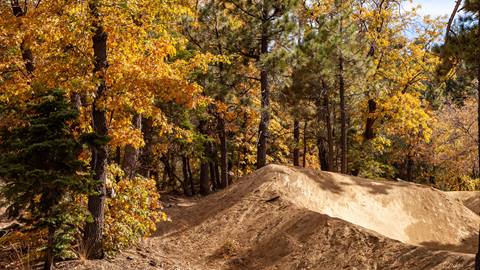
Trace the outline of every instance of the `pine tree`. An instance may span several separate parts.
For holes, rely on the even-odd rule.
[[[236,48],[238,54],[242,55],[247,61],[252,60],[258,67],[260,75],[257,79],[260,83],[260,89],[261,95],[260,99],[261,107],[257,149],[257,162],[256,167],[261,168],[267,164],[267,160],[270,114],[270,105],[271,77],[276,66],[269,62],[274,54],[274,50],[281,48],[282,43],[287,40],[289,35],[292,31],[294,24],[291,23],[290,16],[297,3],[295,0],[270,0],[256,1],[224,0],[224,6],[231,14],[234,20],[238,21],[238,27],[235,29],[238,37],[232,47]]]
[[[0,148],[3,154],[0,159],[0,177],[6,182],[0,193],[6,200],[8,212],[11,217],[18,217],[28,225],[38,229],[48,229],[48,240],[46,252],[44,269],[51,269],[55,257],[64,255],[64,251],[70,246],[75,232],[86,212],[73,202],[77,195],[88,193],[91,182],[85,171],[85,164],[78,158],[83,146],[76,140],[69,124],[76,120],[78,112],[69,105],[63,92],[59,90],[50,90],[32,99],[22,120],[24,124],[11,130],[5,129],[1,131],[1,141]]]

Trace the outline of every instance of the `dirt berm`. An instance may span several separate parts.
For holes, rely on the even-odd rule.
[[[147,240],[137,249],[126,252],[112,261],[96,262],[94,269],[329,269],[473,269],[480,217],[455,197],[429,187],[403,182],[375,181],[337,174],[277,165],[269,165],[242,179],[225,190],[202,199],[190,199],[171,197],[166,204],[166,211],[171,217],[173,222],[159,224],[157,235]]]

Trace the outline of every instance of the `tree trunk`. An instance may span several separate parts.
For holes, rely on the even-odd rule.
[[[303,134],[303,164],[302,164],[304,168],[306,167],[306,163],[307,147],[307,138],[306,134],[307,130],[308,122],[309,121],[305,120]]]
[[[217,181],[216,184],[217,182],[216,186],[217,184],[217,189],[220,189],[222,185],[220,177],[221,177],[220,172],[220,168],[218,160],[218,157],[217,159],[214,163],[215,177]]]
[[[164,165],[164,176],[167,176],[168,180],[166,184],[167,188],[169,186],[174,186],[176,179],[175,171],[175,167],[174,163],[176,162],[171,162],[169,153],[162,155],[160,159]]]
[[[328,161],[327,156],[328,156],[326,148],[324,139],[320,136],[318,136],[317,139],[318,156],[320,164],[320,169],[323,171],[328,171]]]
[[[88,196],[88,208],[94,221],[86,223],[84,234],[84,243],[88,252],[87,257],[90,259],[101,259],[104,255],[102,244],[106,190],[106,181],[107,151],[107,144],[104,142],[92,145],[92,168],[94,173],[93,178],[99,183],[96,188],[96,194]],[[92,125],[96,136],[101,139],[106,140],[108,134],[108,130],[105,110],[97,105],[103,97],[106,91],[105,76],[107,65],[107,34],[100,22],[100,15],[98,11],[98,1],[91,1],[89,4],[89,9],[93,19],[92,23],[92,27],[94,34],[92,38],[93,44],[94,65],[93,74],[95,74],[98,80],[98,84],[92,110]]]
[[[31,50],[28,46],[25,40],[22,40],[21,44],[20,45],[20,50],[25,68],[28,74],[30,75],[34,72],[35,68],[34,63],[33,54]],[[10,2],[13,15],[18,18],[23,16],[26,15],[27,11],[27,6],[22,7],[19,2],[18,0],[12,0]]]
[[[182,157],[182,163],[183,181],[183,187],[184,195],[187,196],[192,196],[192,190],[190,189],[191,183],[190,184],[191,179],[188,170],[188,160],[186,156],[184,154]]]
[[[215,163],[212,161],[210,162],[209,163],[210,180],[211,184],[212,190],[215,191],[218,189],[216,175],[217,177],[215,170]]]
[[[145,145],[142,149],[140,159],[140,164],[139,173],[143,176],[147,178],[151,177],[151,172],[153,168],[152,163],[153,163],[152,156],[152,151],[154,142],[153,139],[153,118],[142,118],[142,122],[141,127]]]
[[[338,79],[340,99],[340,104],[341,126],[340,146],[341,150],[341,173],[347,174],[347,149],[346,120],[347,122],[346,116],[345,93],[345,87],[343,74],[344,70],[343,64],[344,60],[342,55],[339,56],[338,71]]]
[[[190,160],[187,156],[187,161],[186,159],[187,165],[188,175],[191,188],[191,192],[192,196],[195,195],[195,188],[193,178],[193,176],[190,164]]]
[[[220,189],[222,184],[221,185],[219,166],[218,156],[216,144],[210,141],[209,146],[210,167],[212,186],[214,190],[216,190]]]
[[[51,225],[49,226],[48,227],[48,237],[46,255],[44,265],[44,270],[49,270],[53,269],[54,257],[54,238],[55,230],[53,226]]]
[[[269,106],[270,106],[269,94],[269,90],[268,71],[266,67],[262,65],[260,75],[261,101],[261,117],[259,125],[259,137],[257,149],[257,163],[256,165],[257,169],[265,166],[267,162],[267,142],[269,134],[268,135],[269,130],[268,129],[270,118]],[[268,20],[263,20],[261,28],[261,49],[260,53],[262,57],[268,53],[268,45],[269,41],[268,36]],[[266,12],[266,8],[264,8],[264,19],[269,15]]]
[[[300,124],[298,119],[296,117],[294,120],[293,132],[294,138],[293,161],[293,165],[295,166],[299,166],[300,151],[299,147],[300,141]]]
[[[375,113],[377,108],[377,104],[375,100],[369,98],[368,103],[368,114],[366,122],[365,130],[364,135],[364,140],[367,141],[372,139],[376,136],[375,135],[373,127],[376,119],[373,115]]]
[[[218,121],[218,125],[220,142],[220,177],[221,183],[220,187],[222,188],[226,188],[229,184],[228,173],[227,151],[228,151],[227,147],[227,143],[225,127],[225,120],[223,117],[219,117]]]
[[[210,193],[209,176],[208,178],[209,172],[209,166],[208,162],[202,160],[201,162],[200,169],[200,194],[204,196],[208,195]]]
[[[324,80],[322,80],[323,94],[323,110],[322,110],[320,101],[318,104],[317,113],[319,114],[323,114],[327,133],[327,170],[332,172],[336,170],[334,170],[334,148],[333,131],[331,122],[330,101],[330,91]]]
[[[139,149],[130,144],[129,144],[125,146],[125,150],[123,162],[122,167],[124,171],[127,178],[132,178],[135,176],[139,157],[140,153]],[[142,118],[140,114],[135,114],[133,117],[132,122],[133,128],[140,130],[141,130],[142,126]]]

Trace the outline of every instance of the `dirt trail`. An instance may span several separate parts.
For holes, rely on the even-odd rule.
[[[379,182],[336,174],[284,166],[270,165],[240,180],[226,190],[201,199],[167,198],[166,210],[174,222],[160,224],[156,236],[148,239],[135,250],[128,251],[111,261],[91,262],[74,266],[70,264],[70,269],[293,269],[472,269],[480,217],[466,207],[458,200],[440,191],[424,186],[401,182]]]

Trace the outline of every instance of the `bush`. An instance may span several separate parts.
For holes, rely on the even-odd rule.
[[[156,184],[154,180],[140,177],[136,177],[132,179],[123,179],[117,182],[112,181],[109,184],[116,194],[111,198],[107,200],[105,215],[104,242],[104,247],[107,253],[111,253],[128,247],[140,241],[141,238],[152,234],[156,229],[156,224],[161,221],[167,221],[167,216],[161,210],[161,206],[159,200],[160,197],[156,190]],[[109,165],[109,179],[121,179],[123,172],[115,165]]]

